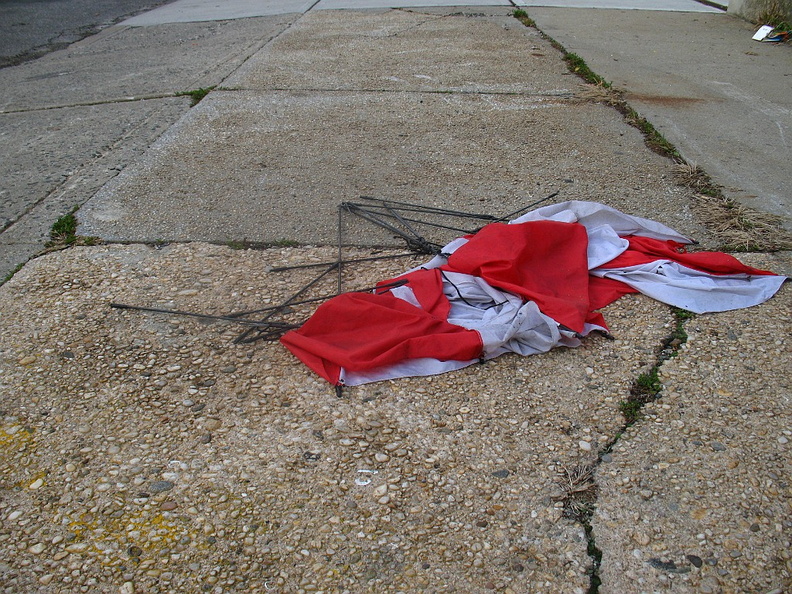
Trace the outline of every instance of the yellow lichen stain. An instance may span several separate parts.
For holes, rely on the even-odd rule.
[[[6,488],[13,487],[26,489],[37,480],[46,476],[47,472],[39,472],[32,475],[25,475],[23,479],[18,476],[30,466],[30,461],[24,462],[28,452],[33,449],[34,436],[32,431],[20,424],[9,424],[0,427],[0,488]],[[4,483],[5,479],[14,482]]]
[[[211,541],[215,533],[213,528],[207,532],[207,518],[211,518],[220,510],[232,508],[246,518],[257,517],[253,510],[253,502],[235,495],[224,494],[222,504],[215,501],[203,502],[208,507],[202,515],[203,521],[196,521],[195,517],[177,512],[161,511],[153,498],[149,503],[126,510],[117,518],[100,512],[75,514],[67,525],[73,536],[64,549],[74,554],[91,556],[104,567],[115,567],[140,562],[142,566],[149,566],[157,560],[161,551],[173,548],[181,539],[188,537],[190,551],[211,551],[216,547]],[[244,526],[230,522],[222,525],[226,533],[224,539],[241,539]],[[256,534],[266,530],[262,521]],[[118,499],[117,505],[124,505]]]
[[[131,546],[139,547],[146,557],[170,546],[188,533],[179,518],[163,513],[158,510],[148,510],[141,508],[125,513],[120,517],[111,517],[99,514],[95,515],[85,514],[67,525],[75,536],[74,543],[81,542],[88,545],[84,550],[84,554],[104,555],[103,564],[113,566],[129,561],[130,556],[128,552]]]
[[[27,445],[32,439],[32,432],[28,430],[21,424],[15,424],[13,425],[7,425],[0,427],[0,449],[4,454],[18,451]]]

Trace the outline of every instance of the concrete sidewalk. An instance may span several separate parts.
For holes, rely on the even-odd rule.
[[[508,5],[390,9],[332,3],[228,2],[238,20],[222,20],[213,4],[181,0],[35,62],[0,71],[4,92],[0,124],[5,135],[2,251],[7,270],[39,250],[54,219],[78,204],[79,233],[103,237],[106,245],[76,247],[35,258],[0,288],[4,332],[0,342],[0,581],[7,591],[544,592],[783,592],[792,588],[790,466],[790,288],[755,309],[689,318],[643,296],[627,296],[603,311],[616,341],[592,336],[581,347],[526,358],[508,357],[443,376],[383,382],[346,390],[342,399],[276,343],[235,344],[236,326],[109,309],[110,301],[221,314],[281,303],[313,278],[311,270],[273,271],[273,267],[327,261],[337,258],[338,204],[362,195],[502,215],[559,190],[557,200],[593,200],[665,223],[713,248],[724,240],[701,219],[694,190],[678,182],[676,164],[646,148],[643,136],[594,90],[568,71],[558,50],[537,30],[523,26]],[[661,23],[672,31],[702,28],[737,45],[744,24],[690,2],[692,13],[606,11],[528,8],[540,26],[647,107],[658,89],[634,87],[633,74],[598,63],[607,26]],[[401,252],[399,243],[360,224],[341,229],[348,257]],[[347,270],[344,289],[369,286],[422,260],[383,260]],[[657,108],[657,125],[691,159],[696,123]],[[633,386],[655,370],[664,389],[631,424],[625,416]],[[746,263],[790,275],[790,253],[739,254]],[[763,94],[764,113],[784,134],[786,98]],[[745,61],[773,60],[789,47],[739,46]],[[178,92],[217,85],[195,108]],[[312,311],[302,305],[288,319],[299,322]],[[578,23],[596,24],[583,42]],[[686,132],[673,138],[666,116]],[[236,249],[247,243],[271,244],[267,249]],[[336,291],[331,282],[305,297]]]

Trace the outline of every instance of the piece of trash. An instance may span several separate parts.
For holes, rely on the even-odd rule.
[[[775,31],[763,39],[764,42],[784,42],[790,39],[792,32],[788,31]]]
[[[365,486],[371,483],[373,479],[366,477],[359,477],[355,479],[355,484],[359,486]],[[363,474],[378,474],[378,470],[369,470],[361,469],[356,472]]]
[[[753,40],[762,41],[774,30],[774,27],[769,25],[764,25],[759,28],[756,32],[752,38]]]
[[[752,38],[754,40],[766,42],[783,42],[789,40],[792,35],[792,32],[777,29],[770,25],[764,25],[759,28]]]

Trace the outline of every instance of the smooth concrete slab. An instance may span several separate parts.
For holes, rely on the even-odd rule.
[[[663,12],[580,10],[571,9],[537,8],[529,11],[541,30],[560,42],[567,50],[581,55],[593,70],[625,92],[627,100],[676,146],[687,161],[698,164],[722,186],[726,194],[746,205],[784,217],[788,228],[792,228],[792,197],[787,186],[792,173],[792,101],[786,85],[767,81],[784,81],[792,77],[792,47],[751,41],[754,25],[725,14],[686,14]]]
[[[165,134],[139,162],[103,188],[80,210],[80,233],[115,241],[200,240],[221,242],[244,240],[267,242],[282,240],[324,244],[337,242],[337,205],[368,195],[470,211],[506,214],[558,189],[563,199],[599,200],[645,216],[663,214],[665,222],[698,235],[687,208],[685,192],[671,181],[671,164],[646,149],[639,134],[625,125],[615,111],[604,106],[520,96],[467,94],[250,92],[215,92]],[[367,245],[394,241],[368,232],[345,239]]]
[[[292,13],[304,13],[315,4],[317,0],[224,0],[220,2],[213,0],[177,0],[166,5],[126,20],[120,23],[125,26],[141,27],[171,23],[180,23],[218,21],[280,15]]]
[[[15,222],[51,193],[73,182],[82,170],[111,153],[115,145],[126,142],[127,158],[133,146],[133,136],[137,133],[144,135],[137,146],[139,151],[177,120],[190,103],[187,97],[145,101],[127,102],[5,114],[0,114],[0,206],[4,228]],[[117,170],[108,172],[109,176],[117,175]],[[124,163],[112,165],[121,169]]]
[[[661,367],[662,398],[646,407],[644,417],[626,431],[611,454],[612,459],[600,466],[596,477],[601,491],[591,526],[603,555],[600,574],[603,594],[640,591],[709,592],[787,592],[792,572],[789,538],[792,514],[789,481],[792,469],[792,427],[789,414],[792,389],[788,371],[792,365],[789,324],[792,313],[792,287],[787,283],[773,299],[755,308],[696,317],[686,323],[688,339],[680,353]],[[751,265],[791,274],[792,258],[789,254],[740,256]]]
[[[689,210],[689,195],[673,182],[672,163],[645,149],[640,133],[626,124],[616,110],[569,96],[569,90],[583,88],[579,78],[566,74],[562,61],[546,62],[557,51],[537,35],[503,29],[515,54],[541,61],[548,86],[532,85],[529,93],[416,92],[425,81],[406,90],[323,91],[313,74],[300,78],[298,67],[281,68],[282,63],[305,64],[289,57],[295,50],[290,35],[304,41],[341,25],[346,33],[325,46],[325,53],[348,65],[339,70],[353,77],[356,63],[346,57],[371,36],[372,14],[349,12],[341,20],[329,13],[311,15],[263,50],[240,76],[227,81],[258,83],[262,89],[214,91],[158,141],[138,164],[129,168],[92,198],[80,212],[80,232],[113,240],[295,241],[303,243],[335,243],[337,239],[337,206],[363,194],[471,211],[507,214],[559,189],[562,199],[602,200],[629,212],[658,219],[704,240]],[[445,64],[467,64],[470,32],[487,31],[489,19],[459,15],[428,19],[399,12],[384,16],[377,38],[391,39],[395,30],[429,40],[443,24]],[[499,52],[480,52],[468,78],[469,89],[507,87],[497,79],[514,81]],[[368,43],[366,80],[381,80],[397,72],[405,78],[415,54],[397,53],[405,64],[393,69],[394,45]],[[394,241],[387,236],[351,231],[347,240],[369,245]],[[285,71],[283,78],[267,77],[270,71]],[[415,24],[431,24],[427,36]],[[492,21],[501,26],[502,15],[495,14]],[[565,96],[558,96],[559,83],[564,84]]]
[[[129,163],[139,158],[152,142],[177,120],[189,107],[189,98],[179,97],[25,112],[0,115],[0,132],[4,141],[0,144],[0,194],[3,222],[0,238],[0,277],[6,274],[41,250],[49,239],[50,228],[57,219],[83,203]]]
[[[239,21],[190,24],[175,24],[144,28],[114,27],[63,50],[17,67],[0,69],[0,88],[4,89],[0,101],[0,111],[15,111],[121,100],[131,97],[161,96],[216,85],[254,52],[289,25],[294,16],[281,16]]]
[[[693,0],[651,0],[647,1],[635,0],[514,0],[515,5],[523,7],[547,7],[570,8],[646,10],[653,11],[688,12],[722,12],[722,10],[713,6]]]
[[[300,19],[265,51],[254,56],[223,83],[226,88],[255,89],[276,89],[458,92],[531,93],[552,96],[569,96],[580,87],[580,81],[569,74],[559,59],[558,52],[547,45],[536,30],[525,27],[504,9],[488,9],[487,14],[477,11],[450,17],[441,11],[429,12],[395,10],[383,12],[313,12]]]
[[[320,0],[314,8],[318,10],[328,10],[345,9],[350,10],[408,8],[447,7],[463,7],[471,8],[475,7],[504,6],[513,7],[512,3],[507,0],[483,0],[473,1],[469,0],[462,2],[451,0]]]

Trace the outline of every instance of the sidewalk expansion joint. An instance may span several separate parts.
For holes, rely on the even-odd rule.
[[[601,585],[600,570],[603,554],[597,545],[595,533],[591,522],[598,502],[598,489],[596,474],[600,464],[611,461],[611,453],[626,431],[643,419],[641,409],[647,404],[660,399],[663,386],[658,377],[660,368],[667,360],[676,357],[687,340],[685,323],[696,314],[672,306],[673,327],[669,335],[664,338],[656,350],[655,362],[649,370],[640,374],[634,381],[628,397],[620,403],[619,407],[625,422],[609,442],[599,451],[596,459],[587,463],[581,463],[571,469],[564,469],[561,486],[564,493],[554,498],[563,502],[563,516],[581,525],[584,530],[586,539],[587,553],[591,560],[590,579],[588,594],[597,594]]]
[[[169,93],[145,95],[84,102],[78,102],[67,104],[42,106],[40,107],[11,109],[0,109],[0,115],[4,115],[24,113],[31,113],[72,108],[98,106],[154,100],[176,98],[184,96],[184,92]]]
[[[484,96],[491,95],[501,96],[532,97],[568,100],[575,100],[579,99],[574,92],[565,89],[556,91],[534,92],[487,90],[455,89],[395,89],[381,88],[377,89],[353,88],[295,88],[275,87],[264,89],[258,89],[242,87],[222,87],[215,90],[230,92],[314,93],[341,94],[357,93],[366,94],[432,95],[480,95]]]

